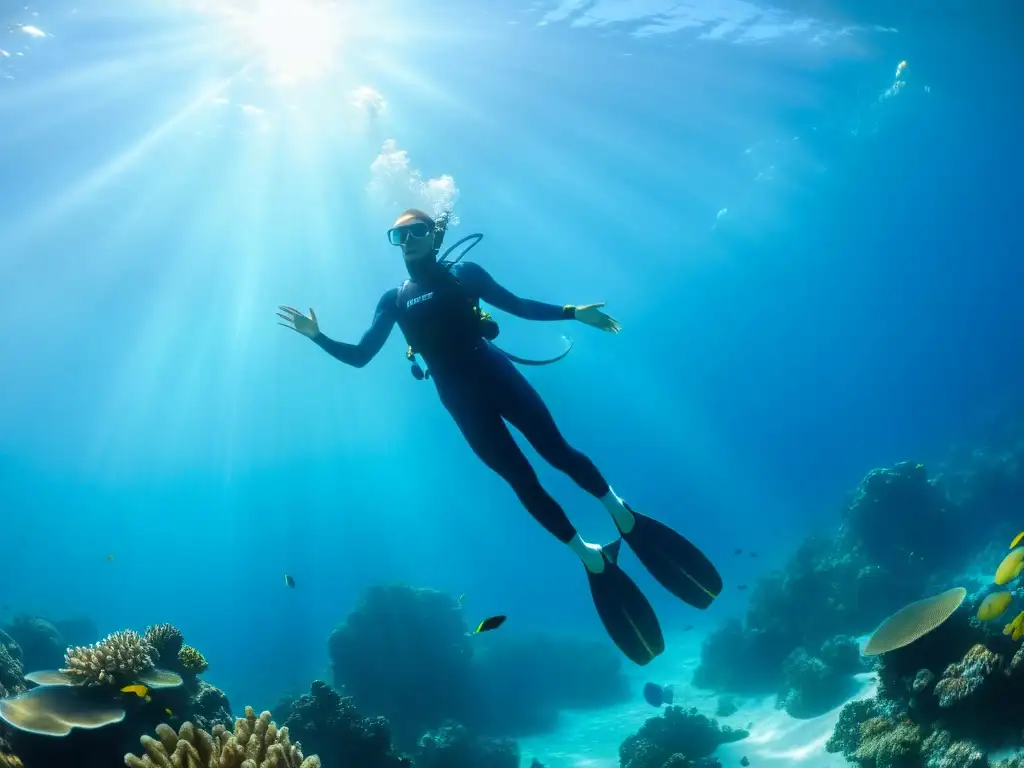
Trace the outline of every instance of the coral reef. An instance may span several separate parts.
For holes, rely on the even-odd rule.
[[[971,741],[954,739],[950,732],[919,723],[898,709],[871,699],[849,703],[841,712],[835,731],[825,746],[828,752],[841,752],[849,761],[866,768],[983,768],[988,765],[984,752]]]
[[[20,646],[8,635],[0,630],[0,698],[16,695],[25,690],[24,669],[21,661],[22,653]]]
[[[423,732],[439,727],[447,720],[466,722],[475,705],[472,693],[472,648],[466,624],[458,602],[448,595],[434,590],[413,588],[403,585],[389,585],[370,588],[343,624],[331,634],[328,644],[336,688],[342,688],[358,702],[360,709],[368,714],[385,716],[391,724],[396,742],[411,749]]]
[[[453,723],[449,723],[439,729],[426,734],[420,739],[415,759],[415,768],[518,768],[520,761],[520,754],[516,742],[509,738],[491,738],[476,736],[463,726]]]
[[[170,768],[180,766],[192,768],[319,768],[321,762],[316,755],[304,758],[299,747],[291,743],[287,726],[279,730],[267,711],[257,717],[252,707],[246,706],[245,717],[236,720],[234,733],[230,733],[224,726],[216,726],[210,734],[187,721],[176,731],[166,723],[156,726],[157,739],[146,735],[140,738],[145,754],[142,758],[131,753],[125,754],[124,763],[130,768]]]
[[[958,511],[920,464],[903,463],[869,472],[845,505],[841,528],[835,537],[810,537],[803,542],[782,569],[760,580],[753,589],[745,621],[728,620],[703,643],[701,664],[693,675],[696,686],[721,690],[764,692],[779,688],[783,662],[796,648],[818,648],[833,635],[857,635],[873,628],[883,616],[922,596],[933,573],[933,563],[952,568],[965,558],[956,529]]]
[[[63,658],[66,645],[60,632],[54,624],[40,617],[20,613],[8,624],[2,628],[21,648],[21,660],[25,669],[48,669],[58,666]]]
[[[189,698],[177,709],[199,728],[209,732],[218,724],[229,725],[233,719],[231,715],[229,700],[224,692],[203,680],[197,680],[194,685],[186,685],[186,694]]]
[[[621,768],[663,768],[668,764],[674,768],[707,763],[697,763],[702,759],[710,757],[720,744],[734,742],[745,738],[749,735],[747,731],[722,727],[714,720],[699,714],[696,709],[686,710],[679,707],[669,707],[661,715],[648,719],[637,733],[626,738],[620,746],[619,754]]]
[[[364,714],[385,716],[390,722],[396,743],[408,751],[415,748],[421,735],[452,720],[481,735],[516,736],[554,728],[560,708],[592,709],[627,700],[631,694],[619,654],[606,642],[559,639],[503,632],[476,640],[470,637],[460,602],[442,592],[399,585],[369,588],[345,622],[332,633],[328,643],[335,687],[354,697]]]
[[[162,666],[169,668],[177,663],[179,659],[179,653],[182,649],[184,641],[184,636],[181,630],[170,624],[165,623],[147,627],[144,634],[144,640],[152,649],[151,653],[154,662],[160,662]]]
[[[351,698],[342,696],[322,681],[313,681],[310,692],[280,708],[283,724],[294,738],[306,748],[318,754],[327,766],[358,766],[362,768],[402,768],[409,765],[408,759],[397,754],[392,746],[390,728],[383,717],[363,717],[356,709]]]
[[[795,718],[807,718],[819,715],[839,705],[851,692],[851,675],[864,671],[865,665],[854,640],[846,636],[838,636],[825,642],[816,655],[812,655],[800,646],[787,657],[782,666],[783,685],[778,697],[777,706]]]
[[[991,632],[991,623],[976,621],[975,614],[986,590],[980,590],[966,599],[967,610],[956,610],[945,623],[911,643],[879,656],[876,664],[879,686],[876,698],[845,705],[827,749],[832,752],[842,752],[849,760],[870,768],[885,768],[891,764],[906,768],[975,768],[989,764],[985,750],[1021,745],[1023,737],[1017,701],[1024,674],[1024,649],[1002,632]]]
[[[134,682],[140,673],[153,668],[152,648],[141,634],[131,629],[114,633],[91,646],[81,646],[68,649],[65,655],[65,666],[60,671],[70,677],[75,684],[84,686],[115,685],[123,686]]]

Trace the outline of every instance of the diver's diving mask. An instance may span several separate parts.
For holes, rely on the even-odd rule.
[[[425,222],[419,221],[411,222],[413,223],[392,228],[387,233],[389,242],[395,246],[400,246],[407,242],[410,238],[415,239],[420,239],[429,236],[434,230],[434,226]]]

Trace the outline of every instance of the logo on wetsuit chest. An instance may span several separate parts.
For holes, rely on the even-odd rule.
[[[417,304],[430,299],[434,296],[434,292],[431,291],[414,298],[410,299],[406,302],[406,308],[408,309],[412,307]]]

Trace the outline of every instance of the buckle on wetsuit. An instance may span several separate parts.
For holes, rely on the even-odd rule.
[[[429,371],[425,371],[417,362],[415,353],[411,346],[407,350],[406,357],[411,363],[411,373],[418,382],[429,378]]]

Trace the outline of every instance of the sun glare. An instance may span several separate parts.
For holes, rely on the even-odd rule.
[[[345,36],[346,26],[336,3],[322,2],[315,0],[256,0],[228,12],[233,26],[247,44],[255,47],[257,55],[277,81],[286,83],[316,78],[337,66],[340,49]]]

